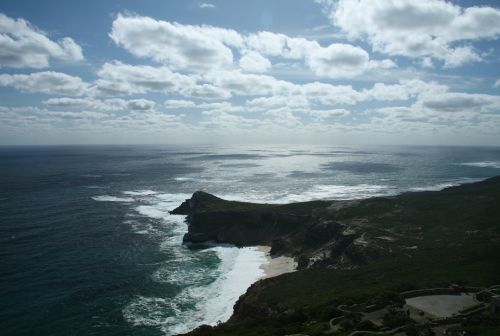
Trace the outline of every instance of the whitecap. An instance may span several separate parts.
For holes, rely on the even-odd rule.
[[[134,196],[148,196],[157,194],[157,192],[150,190],[138,190],[136,191],[124,191],[123,193],[127,195]]]
[[[83,174],[80,176],[87,178],[100,178],[103,176],[99,174]]]
[[[159,219],[165,218],[168,214],[165,210],[166,209],[162,209],[161,206],[155,205],[141,205],[137,207],[136,206],[136,211],[142,215],[152,218]]]
[[[257,192],[253,192],[238,194],[226,194],[219,196],[224,199],[238,201],[276,204],[296,202],[303,202],[317,200],[345,200],[360,199],[378,196],[388,196],[395,195],[401,191],[394,186],[384,185],[358,184],[360,185],[315,185],[310,188],[299,193],[284,192],[280,193],[268,193],[264,194]]]
[[[483,161],[479,162],[470,162],[460,163],[460,165],[465,166],[477,167],[484,168],[495,168],[500,169],[500,161]]]
[[[189,181],[193,181],[197,180],[195,178],[187,177],[177,177],[173,179],[173,180],[181,182]]]
[[[213,248],[221,260],[219,268],[221,275],[218,279],[209,286],[203,289],[208,295],[208,300],[200,302],[197,307],[198,309],[198,314],[204,318],[203,324],[215,325],[219,321],[224,322],[228,320],[233,312],[233,306],[241,295],[246,292],[249,286],[263,276],[264,272],[261,266],[267,262],[265,253],[259,250],[255,247],[238,248],[234,247],[220,247]]]
[[[254,247],[238,248],[231,246],[216,246],[204,251],[210,253],[215,253],[221,261],[216,272],[208,270],[201,272],[196,272],[197,279],[189,279],[191,275],[186,272],[182,272],[169,276],[166,280],[188,286],[173,298],[149,297],[139,296],[125,308],[123,313],[126,320],[135,325],[152,326],[158,327],[167,335],[172,335],[185,333],[203,324],[214,325],[228,320],[232,314],[234,305],[240,296],[247,290],[250,285],[263,276],[264,272],[261,267],[266,261],[265,253]],[[216,279],[207,285],[198,285],[206,281],[210,278]],[[158,271],[154,276],[158,277],[165,276]]]
[[[420,191],[438,191],[442,190],[446,188],[457,186],[468,183],[478,182],[484,179],[476,178],[463,178],[453,181],[445,182],[436,184],[434,185],[419,187],[412,187],[408,190],[417,192]]]
[[[107,195],[103,195],[99,196],[93,196],[92,199],[96,201],[107,202],[134,202],[134,199],[129,197],[118,197]]]
[[[283,199],[286,203],[293,202],[299,202],[315,200],[346,200],[361,199],[380,196],[389,196],[397,194],[400,190],[398,188],[388,185],[358,184],[360,185],[317,185],[308,190],[303,193],[297,194],[291,194],[283,197]]]

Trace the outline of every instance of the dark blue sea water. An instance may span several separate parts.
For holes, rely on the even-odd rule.
[[[462,147],[398,147],[242,146],[238,147],[110,146],[72,146],[68,147],[0,147],[0,334],[6,335],[168,335],[187,331],[202,323],[215,323],[228,318],[235,300],[262,272],[258,266],[264,261],[260,251],[219,246],[201,250],[192,250],[182,245],[182,236],[187,230],[182,217],[170,216],[168,212],[195,191],[201,189],[226,198],[266,202],[285,202],[315,199],[345,199],[397,194],[403,191],[438,190],[447,186],[475,181],[500,174],[500,148]]]

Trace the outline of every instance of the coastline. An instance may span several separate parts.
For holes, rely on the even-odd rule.
[[[280,256],[276,257],[272,257],[270,254],[271,246],[257,246],[257,250],[265,254],[266,262],[260,266],[264,273],[258,280],[274,277],[283,274],[297,271],[297,263],[292,257]]]

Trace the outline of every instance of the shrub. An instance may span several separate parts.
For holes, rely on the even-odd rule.
[[[378,327],[372,322],[368,320],[364,320],[356,326],[357,331],[358,330],[367,331],[377,331],[378,329]]]
[[[395,312],[390,312],[384,315],[383,320],[383,325],[391,329],[407,324],[412,322],[404,311],[393,311]]]

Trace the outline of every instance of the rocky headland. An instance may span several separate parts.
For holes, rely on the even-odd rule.
[[[298,262],[299,271],[260,281],[253,285],[234,306],[234,314],[228,323],[215,327],[202,327],[192,332],[193,335],[223,335],[280,334],[275,331],[311,333],[315,330],[322,334],[326,321],[338,313],[334,309],[339,303],[368,302],[379,303],[397,292],[439,285],[459,284],[478,286],[489,286],[500,282],[500,260],[498,252],[500,248],[500,176],[483,181],[432,192],[411,192],[391,197],[380,197],[351,201],[317,201],[288,204],[258,204],[225,200],[199,190],[171,213],[187,215],[188,232],[184,238],[185,242],[198,243],[209,241],[245,246],[266,245],[271,246],[271,254],[291,256]]]

